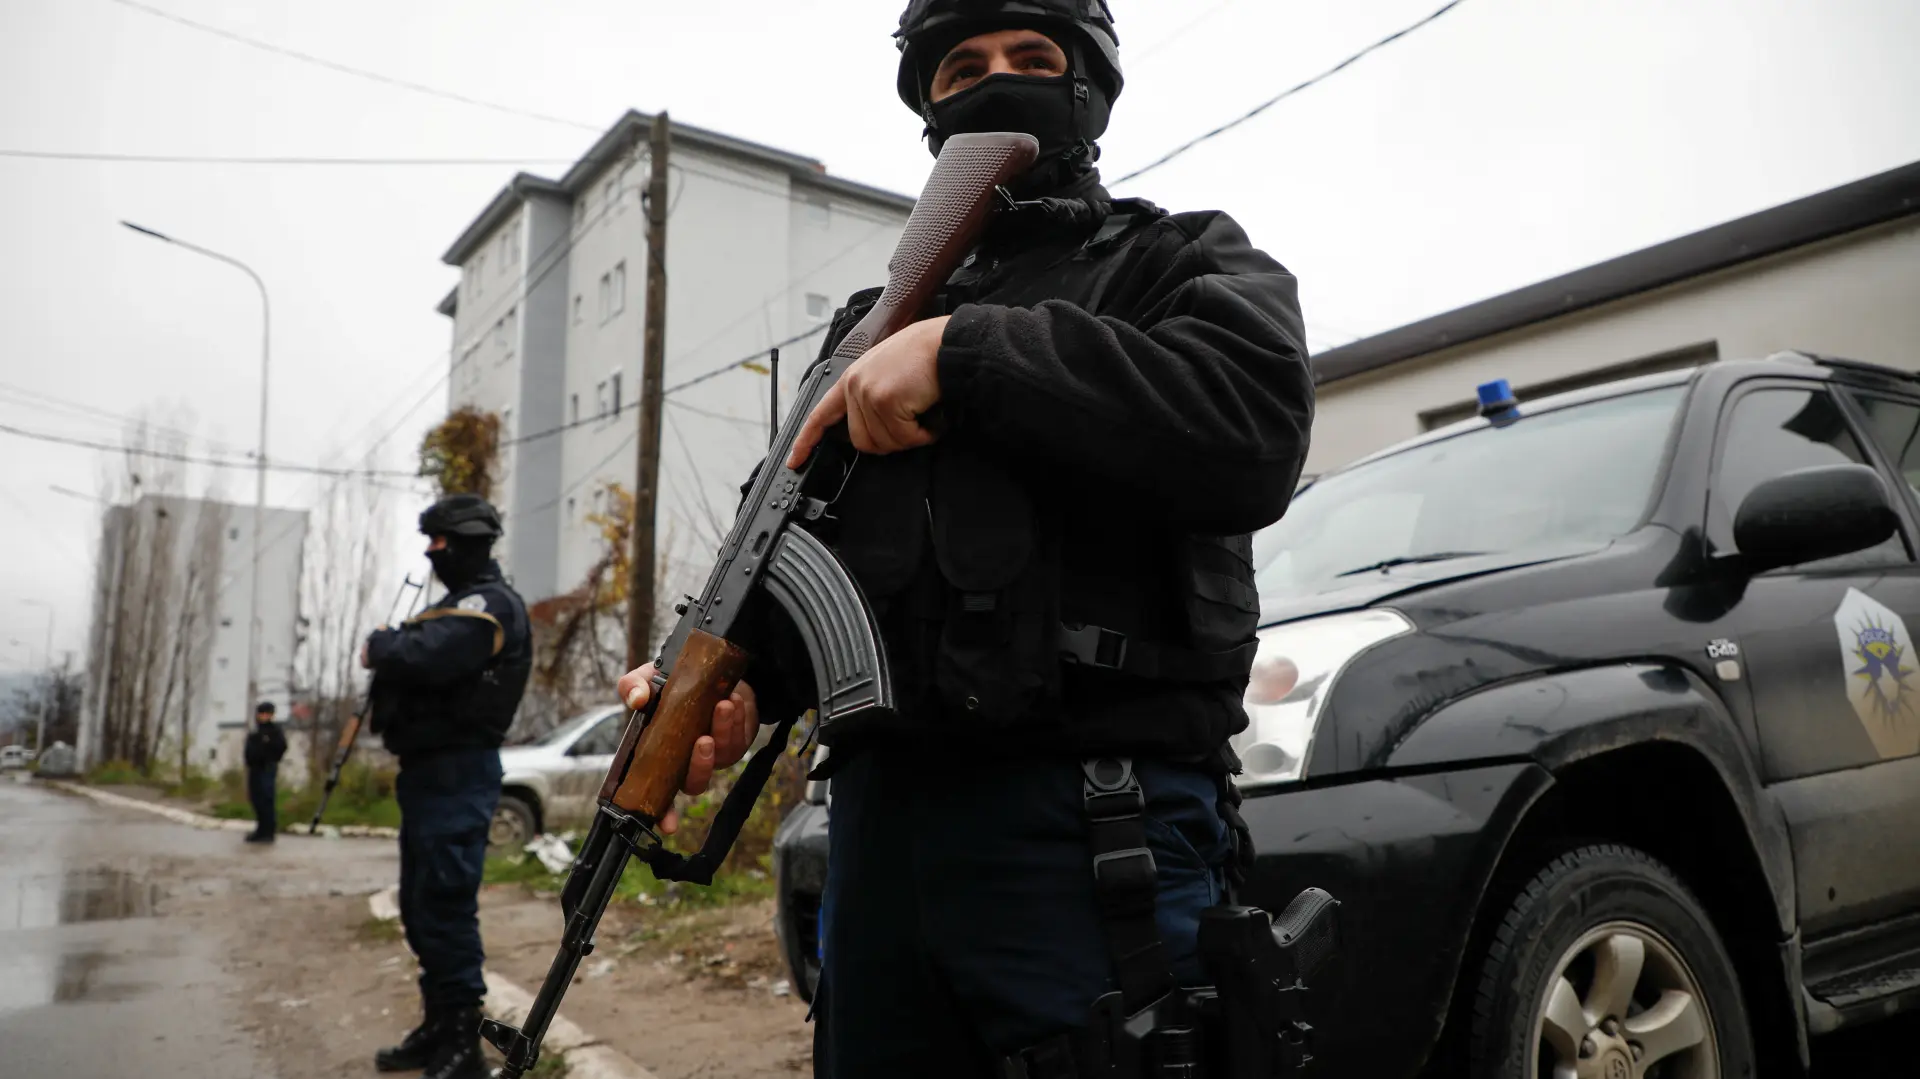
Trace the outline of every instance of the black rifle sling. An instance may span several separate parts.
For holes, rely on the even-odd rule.
[[[785,751],[790,733],[799,716],[794,714],[776,724],[766,745],[754,753],[715,815],[701,849],[690,857],[669,851],[663,846],[654,848],[642,856],[660,881],[685,881],[701,885],[710,885],[716,872],[729,854],[767,781],[778,757]]]
[[[1145,797],[1129,758],[1103,757],[1083,761],[1083,803],[1092,854],[1095,898],[1101,915],[1116,980],[1119,985],[1126,1015],[1133,1015],[1170,992],[1175,986],[1155,919],[1157,865],[1147,843],[1144,821]]]

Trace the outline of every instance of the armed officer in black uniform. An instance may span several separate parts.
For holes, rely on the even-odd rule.
[[[819,533],[849,566],[879,618],[903,709],[891,728],[822,731],[834,783],[815,1073],[837,1077],[1107,1074],[1085,1064],[1108,1053],[1096,1000],[1133,1014],[1174,984],[1203,984],[1195,949],[1199,912],[1222,901],[1248,851],[1228,776],[1239,769],[1226,740],[1240,729],[1258,618],[1249,535],[1285,513],[1307,450],[1313,395],[1295,279],[1220,211],[1171,214],[1141,199],[1114,200],[1099,181],[1096,142],[1123,87],[1113,20],[1104,0],[915,0],[900,21],[898,94],[923,120],[934,152],[953,134],[1021,130],[1039,139],[1042,159],[946,290],[940,311],[869,350],[813,414],[790,463],[798,463],[841,420],[860,455]],[[782,653],[778,632],[756,649],[753,686],[717,708],[712,741],[699,744],[686,788],[697,792],[751,740],[758,710],[779,716],[812,703],[806,658]],[[878,289],[856,295],[837,316],[823,358],[877,298]],[[650,670],[622,679],[623,699],[644,701]]]
[[[503,532],[495,507],[475,495],[452,495],[430,507],[420,518],[420,531],[431,539],[426,555],[447,591],[445,597],[399,628],[381,628],[368,638],[362,660],[373,672],[373,727],[401,763],[395,791],[402,811],[400,908],[408,943],[420,962],[424,1021],[397,1046],[379,1051],[375,1064],[382,1072],[424,1068],[429,1079],[479,1079],[487,1074],[479,1047],[484,957],[476,905],[491,820],[499,799],[502,773],[498,750],[513,719],[532,669],[532,644],[528,618],[522,598],[504,581],[490,549]]]

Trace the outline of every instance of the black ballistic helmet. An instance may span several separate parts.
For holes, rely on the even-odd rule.
[[[484,499],[472,494],[455,494],[442,499],[419,516],[419,531],[428,536],[463,536],[497,538],[503,535],[501,519],[493,506]]]
[[[1123,86],[1114,22],[1105,0],[911,0],[894,35],[902,55],[897,77],[897,93],[908,107],[930,119],[928,92],[937,65],[954,46],[971,36],[1002,29],[1029,28],[1049,33],[1070,57],[1076,78],[1091,78],[1104,92],[1109,105],[1119,97]]]

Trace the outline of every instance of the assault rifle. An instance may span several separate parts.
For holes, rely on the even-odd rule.
[[[310,823],[309,834],[315,835],[330,798],[340,781],[343,768],[351,754],[360,731],[370,713],[373,690],[371,678],[358,707],[349,717],[339,736],[321,798]],[[415,601],[410,610],[417,608],[419,599],[425,594],[425,582],[415,582],[409,573],[389,607],[389,623],[400,608],[401,601],[410,588],[415,590]]]
[[[507,1057],[501,1079],[518,1079],[537,1063],[541,1041],[582,959],[593,951],[595,930],[630,858],[645,862],[659,879],[711,884],[798,717],[783,717],[748,765],[716,815],[702,850],[690,858],[668,851],[655,829],[685,781],[695,741],[710,729],[715,705],[728,697],[746,669],[748,654],[731,639],[739,617],[760,594],[772,599],[791,619],[812,659],[820,723],[875,717],[895,709],[887,658],[865,597],[838,558],[803,525],[824,515],[839,479],[821,460],[842,457],[841,442],[822,444],[797,471],[783,465],[810,413],[849,366],[870,348],[917,320],[983,233],[997,206],[1011,202],[1002,187],[1029,170],[1038,157],[1038,142],[1024,133],[958,135],[947,140],[892,256],[885,292],[826,360],[811,369],[751,488],[700,597],[678,606],[679,620],[661,648],[648,705],[631,717],[598,798],[598,809],[560,897],[565,926],[559,950],[521,1028],[486,1020],[481,1033]]]

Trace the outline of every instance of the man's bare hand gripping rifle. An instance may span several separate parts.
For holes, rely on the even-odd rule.
[[[1027,172],[1038,156],[1038,143],[1026,134],[973,134],[947,140],[892,257],[885,292],[827,359],[810,371],[765,463],[755,478],[700,597],[686,604],[654,663],[621,682],[622,697],[636,707],[602,788],[594,819],[561,894],[565,928],[557,954],[521,1028],[488,1020],[481,1033],[507,1057],[499,1076],[517,1079],[538,1062],[539,1045],[580,963],[593,950],[595,929],[630,858],[645,862],[659,879],[711,883],[798,717],[779,717],[767,746],[755,754],[714,818],[703,850],[688,858],[667,850],[661,836],[674,830],[673,802],[677,792],[703,790],[714,769],[738,758],[758,733],[755,697],[741,683],[749,656],[732,638],[743,610],[764,596],[787,614],[812,660],[821,722],[891,711],[895,702],[885,652],[864,597],[836,556],[803,526],[824,514],[833,488],[814,479],[826,431],[844,417],[852,448],[882,454],[932,441],[919,416],[939,399],[930,365],[912,361],[937,343],[940,324],[915,325],[964,256],[976,245],[999,201],[998,189]]]

